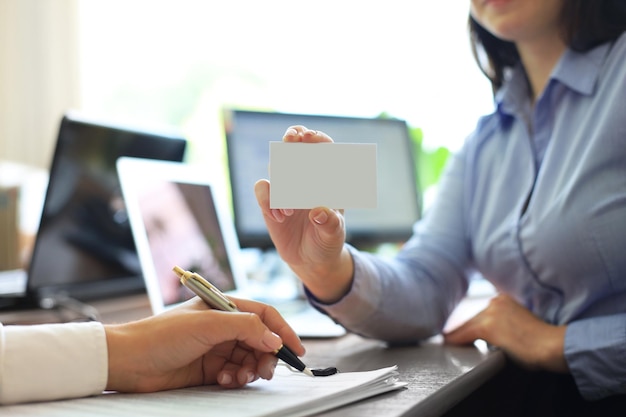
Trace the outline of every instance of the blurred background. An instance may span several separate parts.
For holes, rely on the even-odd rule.
[[[480,116],[492,108],[490,87],[472,60],[466,29],[469,2],[442,2],[321,0],[314,3],[276,0],[257,1],[247,0],[212,1],[198,0],[1,0],[0,5],[0,56],[3,62],[0,83],[0,150],[2,158],[47,168],[62,112],[71,108],[113,118],[150,123],[170,124],[183,128],[193,144],[192,157],[203,161],[221,136],[218,110],[225,105],[299,113],[375,116],[383,113],[406,120],[411,126],[421,128],[425,147],[457,149]]]
[[[473,62],[467,35],[468,2],[446,2],[319,0],[315,2],[231,0],[225,1],[187,0],[0,0],[0,160],[6,169],[0,169],[0,187],[7,188],[30,177],[7,163],[47,171],[62,115],[70,108],[110,119],[145,125],[172,125],[182,130],[189,141],[187,158],[191,162],[203,164],[218,177],[225,177],[225,152],[221,108],[230,107],[297,113],[375,117],[381,115],[404,119],[431,162],[420,165],[422,186],[433,185],[448,153],[457,150],[480,116],[491,111],[492,101],[489,84]],[[5,206],[14,205],[7,196]],[[33,225],[21,225],[28,230],[37,226]]]

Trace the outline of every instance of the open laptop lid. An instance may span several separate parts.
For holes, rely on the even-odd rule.
[[[131,158],[120,158],[117,163],[118,173],[144,279],[153,313],[157,314],[194,296],[192,292],[180,284],[178,277],[171,269],[176,265],[200,274],[226,293],[245,293],[247,279],[237,260],[240,250],[228,208],[224,203],[223,193],[212,184],[205,169],[186,164]]]
[[[183,160],[187,142],[179,132],[167,130],[149,130],[144,128],[124,126],[84,117],[75,113],[68,113],[62,119],[50,171],[48,184],[39,228],[28,273],[27,298],[35,303],[42,298],[59,294],[83,301],[125,295],[144,291],[144,285],[133,239],[126,216],[116,169],[116,160],[122,156],[129,156],[177,161]]]

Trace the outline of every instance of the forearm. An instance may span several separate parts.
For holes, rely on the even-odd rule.
[[[452,272],[453,268],[448,264],[432,266],[433,270],[449,277],[438,284],[422,268],[402,260],[388,260],[351,249],[354,259],[354,279],[348,293],[336,303],[326,304],[311,297],[313,304],[321,308],[351,331],[365,336],[392,342],[411,342],[426,338],[440,331],[449,314],[463,294],[467,285],[464,277],[458,272]],[[447,291],[440,291],[440,285],[446,285]],[[432,260],[436,257],[424,254]]]
[[[14,403],[80,397],[101,393],[105,387],[107,376],[107,350],[103,327],[99,322],[22,326],[6,326],[0,329],[0,379],[0,403]]]

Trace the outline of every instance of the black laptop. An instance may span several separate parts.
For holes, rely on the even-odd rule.
[[[39,227],[28,269],[25,289],[21,295],[0,296],[0,310],[15,310],[40,307],[42,299],[50,300],[56,297],[84,302],[144,292],[145,288],[133,239],[122,198],[116,167],[117,158],[124,156],[174,161],[183,161],[187,141],[179,132],[124,126],[88,118],[68,112],[62,119],[49,173],[49,179]]]

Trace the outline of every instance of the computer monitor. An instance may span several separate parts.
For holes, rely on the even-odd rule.
[[[297,114],[229,109],[224,113],[224,123],[227,147],[228,163],[234,219],[237,235],[242,247],[272,248],[273,246],[253,191],[255,182],[262,178],[268,178],[269,141],[281,141],[285,130],[292,125],[303,125],[311,129],[323,131],[339,143],[377,143],[377,159],[378,203],[376,209],[347,209],[345,213],[348,242],[361,249],[370,249],[384,243],[394,243],[403,242],[411,236],[413,224],[419,219],[421,212],[421,201],[417,183],[413,149],[406,121],[386,118],[366,118]]]
[[[122,126],[67,113],[62,119],[49,175],[49,182],[45,198],[39,229],[28,272],[27,292],[37,298],[52,296],[59,294],[81,300],[104,298],[145,291],[142,274],[124,205],[116,168],[117,158],[127,156],[176,161],[182,161],[186,147],[186,139],[174,131],[161,131]]]

